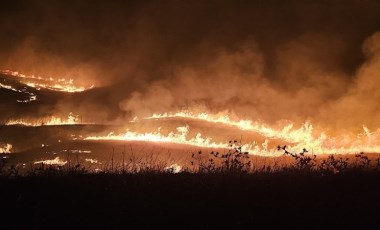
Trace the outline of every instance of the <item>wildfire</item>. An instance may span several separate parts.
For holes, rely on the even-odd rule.
[[[190,112],[182,111],[175,113],[154,114],[151,116],[144,119],[154,119],[177,118],[183,118],[200,120],[212,123],[218,123],[230,126],[236,127],[241,130],[254,132],[268,138],[276,138],[284,140],[291,143],[298,143],[303,141],[307,141],[309,142],[314,139],[312,135],[313,127],[309,122],[304,123],[299,129],[293,129],[293,124],[291,123],[279,130],[275,130],[265,124],[258,122],[254,122],[250,120],[233,120],[227,115],[218,115],[204,113],[194,114]]]
[[[1,73],[19,78],[21,83],[28,85],[28,86],[36,89],[39,90],[42,88],[55,91],[58,91],[70,93],[81,92],[90,89],[94,87],[94,85],[93,85],[89,87],[78,86],[74,85],[74,80],[72,79],[61,78],[57,79],[51,77],[47,78],[39,77],[41,76],[28,75],[22,74],[16,71],[4,70],[1,71]]]
[[[33,121],[25,119],[13,120],[8,121],[6,125],[17,125],[32,126],[36,127],[39,126],[43,126],[62,125],[72,125],[79,124],[79,115],[74,115],[73,113],[69,113],[69,115],[65,119],[58,117],[53,116],[41,119],[37,121]]]
[[[173,164],[165,168],[165,170],[166,170],[173,173],[179,173],[181,171],[182,167],[179,165],[175,163],[176,164]]]
[[[357,135],[328,136],[325,132],[318,135],[314,133],[313,126],[308,122],[304,123],[300,128],[294,130],[294,125],[290,124],[278,130],[272,128],[265,124],[248,120],[233,120],[227,115],[220,116],[204,113],[196,115],[185,112],[181,112],[173,114],[156,114],[144,119],[161,119],[174,117],[183,118],[195,119],[213,123],[219,123],[236,127],[242,130],[258,133],[267,139],[262,143],[255,142],[242,145],[243,150],[255,155],[270,156],[277,156],[283,154],[275,148],[269,148],[269,142],[275,138],[283,140],[289,143],[288,150],[295,152],[301,152],[304,147],[314,154],[352,154],[362,152],[380,153],[380,129],[374,132],[363,126],[364,132]],[[211,137],[203,137],[201,133],[197,133],[195,137],[188,137],[189,131],[189,125],[177,127],[177,132],[171,132],[167,135],[160,134],[160,129],[155,132],[139,133],[128,130],[123,134],[116,134],[112,132],[106,136],[91,136],[84,139],[87,140],[110,140],[133,141],[163,142],[189,145],[194,146],[219,149],[229,148],[228,143],[219,143],[213,142]],[[133,123],[139,120],[134,118]]]
[[[0,153],[10,153],[13,146],[10,144],[0,144]]]
[[[160,128],[157,132],[152,132],[140,133],[127,130],[127,133],[117,135],[112,132],[105,136],[90,136],[85,138],[85,140],[113,140],[134,141],[160,142],[190,145],[193,146],[213,148],[224,148],[227,146],[223,143],[218,143],[212,142],[212,138],[203,138],[199,132],[194,138],[187,138],[189,131],[189,126],[182,126],[176,128],[178,132],[171,132],[167,135],[160,134]]]
[[[276,144],[271,143],[275,140],[282,140],[288,143],[287,150],[294,152],[301,152],[304,147],[314,154],[345,154],[363,152],[376,153],[380,153],[380,129],[373,132],[363,125],[363,132],[356,135],[350,134],[346,134],[338,136],[330,136],[323,132],[316,132],[308,121],[297,128],[291,123],[279,129],[273,128],[266,124],[249,120],[232,119],[227,115],[219,115],[203,113],[197,114],[193,114],[189,112],[180,112],[171,114],[154,114],[146,119],[186,118],[200,120],[216,124],[221,124],[235,127],[242,130],[260,134],[265,138],[264,142],[243,143],[242,148],[243,150],[255,155],[270,156],[277,156],[283,154],[275,148]],[[190,126],[184,125],[176,128],[176,130],[166,134],[162,134],[160,127],[154,132],[139,132],[128,130],[124,133],[116,134],[112,132],[105,136],[89,136],[84,138],[84,140],[108,140],[131,141],[162,142],[167,143],[180,144],[200,147],[204,148],[223,149],[230,148],[226,142],[217,142],[213,141],[212,137],[206,137],[199,132],[194,136],[189,135]],[[6,125],[21,125],[32,126],[55,125],[73,125],[78,124],[78,115],[70,113],[66,119],[57,118],[53,116],[39,121],[17,120],[9,121]],[[132,123],[141,122],[141,120],[134,118]]]
[[[367,127],[363,126],[364,132],[357,135],[346,134],[341,136],[329,136],[323,132],[318,135],[314,133],[313,126],[308,122],[304,123],[300,128],[294,130],[294,125],[292,122],[281,129],[274,129],[267,125],[259,122],[254,122],[250,120],[233,120],[227,115],[217,115],[204,113],[196,114],[181,111],[176,113],[154,114],[146,119],[184,118],[200,120],[212,123],[218,123],[235,127],[241,130],[255,132],[269,139],[260,145],[258,143],[254,143],[247,147],[248,151],[253,154],[264,155],[276,155],[276,149],[268,149],[268,144],[270,139],[277,138],[293,144],[288,146],[289,149],[296,152],[300,151],[304,148],[307,148],[315,154],[338,154],[357,153],[363,151],[365,152],[380,153],[380,129],[372,133]]]
[[[98,162],[98,160],[89,158],[86,158],[85,161],[90,163],[93,164],[97,164]]]
[[[21,93],[26,94],[29,96],[29,99],[23,100],[16,100],[17,102],[22,103],[26,103],[31,102],[37,100],[37,96],[33,93],[27,91],[26,87],[22,88],[21,90],[13,87],[12,86],[0,83],[0,88],[2,88],[10,90]]]
[[[53,165],[57,165],[62,166],[68,163],[66,162],[68,161],[64,161],[58,157],[55,158],[51,160],[47,160],[37,161],[33,163],[35,164],[39,164],[43,163],[41,164]]]
[[[127,130],[127,132],[123,134],[115,134],[112,132],[105,136],[90,136],[83,139],[86,140],[108,140],[131,141],[161,142],[170,143],[187,145],[200,147],[204,148],[221,149],[227,149],[231,147],[227,143],[217,142],[213,142],[211,137],[202,137],[202,133],[198,133],[193,137],[188,137],[189,129],[189,125],[177,127],[177,132],[171,132],[166,135],[161,134],[159,129],[155,132],[140,133]],[[242,151],[246,151],[252,154],[266,156],[276,156],[280,154],[276,149],[268,149],[268,141],[263,142],[265,143],[260,144],[256,143],[246,144],[242,145]]]

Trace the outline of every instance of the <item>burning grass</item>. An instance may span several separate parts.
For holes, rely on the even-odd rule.
[[[30,87],[40,90],[41,88],[50,90],[63,92],[70,93],[82,92],[86,90],[90,89],[94,87],[94,85],[90,86],[91,87],[78,86],[74,84],[74,80],[72,78],[68,79],[64,78],[55,79],[51,77],[44,77],[31,75],[27,75],[20,73],[16,71],[6,70],[0,70],[0,73],[9,76],[11,76],[18,80],[22,83]]]
[[[230,126],[242,131],[246,131],[259,134],[266,138],[262,144],[254,143],[243,147],[252,154],[271,156],[276,155],[276,149],[267,147],[270,140],[278,139],[289,143],[287,147],[293,151],[301,151],[305,147],[311,150],[316,154],[345,154],[349,153],[353,154],[361,151],[372,152],[380,152],[380,144],[378,141],[380,134],[380,129],[373,131],[370,130],[363,124],[363,132],[356,134],[342,132],[334,135],[328,134],[325,130],[321,129],[316,130],[314,126],[308,121],[304,122],[298,129],[293,122],[288,122],[280,127],[275,128],[269,125],[259,121],[255,121],[247,119],[239,119],[236,115],[225,112],[216,114],[206,113],[193,113],[189,111],[181,111],[174,113],[154,114],[144,119],[150,120],[154,119],[158,120],[162,119],[181,118],[207,122],[211,124],[220,124]]]
[[[68,113],[67,118],[62,118],[53,116],[42,118],[38,120],[19,119],[15,120],[11,120],[7,121],[5,125],[12,125],[31,126],[36,127],[41,126],[45,126],[64,125],[68,125],[83,124],[80,121],[79,115],[76,115],[72,113]]]

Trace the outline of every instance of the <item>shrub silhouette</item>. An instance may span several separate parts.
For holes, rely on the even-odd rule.
[[[322,161],[321,165],[319,167],[320,170],[323,171],[327,171],[335,173],[338,173],[343,171],[347,169],[349,165],[349,159],[347,158],[344,159],[341,157],[338,158],[333,155],[329,155],[327,159]]]
[[[192,158],[191,165],[197,164],[198,168],[193,167],[193,171],[201,173],[247,173],[251,171],[252,162],[249,157],[248,152],[243,152],[241,143],[239,143],[235,140],[233,141],[229,141],[229,150],[225,153],[216,152],[212,151],[208,156],[203,157],[202,151],[192,154]]]
[[[287,150],[287,146],[286,145],[282,146],[279,145],[277,148],[278,151],[284,150],[284,155],[292,157],[296,162],[295,166],[293,168],[299,169],[302,170],[311,170],[315,169],[317,165],[316,162],[316,156],[315,154],[309,155],[307,154],[308,152],[309,151],[304,148],[301,153],[293,153]]]
[[[369,168],[371,165],[371,161],[366,155],[365,156],[363,152],[361,152],[355,155],[356,160],[357,158],[356,165],[354,166],[361,168]],[[377,159],[377,162],[379,162],[379,159]]]

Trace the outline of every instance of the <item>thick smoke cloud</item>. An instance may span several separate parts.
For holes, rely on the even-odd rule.
[[[366,61],[358,69],[354,77],[353,83],[351,84],[346,93],[336,100],[330,103],[329,107],[324,107],[324,113],[322,117],[324,120],[337,123],[340,126],[346,126],[350,127],[360,123],[368,125],[372,127],[379,127],[380,123],[378,117],[380,113],[379,103],[380,99],[380,93],[378,87],[380,83],[380,33],[378,32],[367,39],[366,40],[363,45],[363,52],[366,57]]]
[[[135,115],[142,116],[157,112],[177,111],[181,109],[206,110],[214,112],[227,111],[246,117],[273,123],[282,119],[302,122],[308,120],[326,127],[356,129],[365,124],[371,128],[380,127],[380,115],[378,86],[380,82],[380,34],[380,3],[375,1],[187,1],[10,1],[1,8],[0,67],[4,69],[12,69],[31,74],[59,77],[72,77],[80,84],[93,84],[102,87],[73,104],[70,100],[62,100],[55,106],[58,111],[81,108],[81,113],[96,114],[106,120],[127,119]]]

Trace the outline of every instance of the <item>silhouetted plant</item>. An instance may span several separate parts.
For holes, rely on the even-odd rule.
[[[371,160],[368,158],[369,157],[363,154],[365,153],[361,152],[357,154],[355,154],[355,158],[357,159],[355,167],[356,165],[356,167],[365,168],[369,168],[371,165]]]
[[[334,173],[338,173],[343,171],[347,169],[349,165],[348,162],[349,162],[349,158],[342,159],[344,158],[340,157],[336,157],[333,155],[329,155],[327,159],[323,160],[319,168],[323,171],[329,171]]]
[[[380,158],[377,158],[375,159],[376,165],[374,169],[376,171],[378,171],[380,168]]]
[[[196,172],[205,173],[223,173],[227,172],[232,173],[247,173],[251,171],[251,161],[249,157],[248,152],[242,152],[242,145],[236,141],[229,141],[229,150],[225,153],[214,152],[214,151],[210,152],[209,156],[203,156],[202,151],[192,154],[192,161],[190,162]],[[199,167],[196,169],[196,165]]]
[[[17,168],[13,165],[10,165],[12,166],[8,169],[7,176],[10,177],[17,177],[19,176],[19,172]]]
[[[284,150],[284,155],[292,157],[296,162],[295,164],[295,168],[305,170],[310,170],[315,169],[316,165],[316,155],[314,154],[311,155],[307,154],[308,152],[309,151],[304,148],[301,153],[294,153],[287,150],[287,146],[286,145],[282,146],[279,145],[277,148],[278,151]]]
[[[0,176],[4,175],[5,174],[5,170],[7,163],[7,159],[2,157],[0,157]]]

